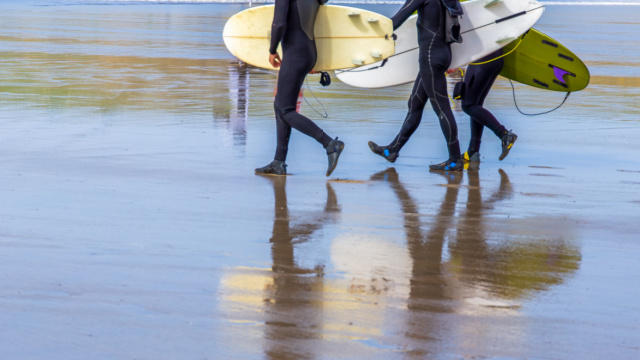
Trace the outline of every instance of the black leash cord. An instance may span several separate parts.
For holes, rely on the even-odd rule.
[[[305,79],[307,86],[308,89],[311,93],[315,99],[320,105],[322,108],[324,112],[324,115],[322,114],[311,105],[308,101],[306,97],[303,93],[303,97],[304,99],[306,104],[313,109],[316,113],[324,118],[328,118],[328,114],[322,103],[319,101],[311,89],[308,82],[308,78],[306,79]]]
[[[383,60],[381,65],[371,68],[363,69],[359,69],[359,67],[357,67],[342,71],[336,71],[336,74],[339,74],[347,72],[362,72],[369,71],[383,67],[387,62],[390,58],[412,51],[416,50],[419,48],[417,47],[398,53],[394,54]]]
[[[567,93],[561,104],[554,108],[550,110],[541,113],[531,114],[525,113],[521,111],[517,104],[515,94],[515,89],[511,80],[510,78],[509,80],[510,84],[511,84],[514,102],[515,105],[518,111],[522,114],[528,116],[536,116],[546,114],[556,110],[560,108],[565,102],[569,96],[571,92],[567,92]]]

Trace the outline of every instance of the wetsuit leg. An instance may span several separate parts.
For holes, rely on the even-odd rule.
[[[298,96],[306,75],[312,69],[300,66],[305,64],[296,63],[291,55],[287,58],[285,54],[282,64],[278,80],[278,88],[275,103],[275,109],[278,116],[291,127],[315,139],[320,142],[325,146],[330,140],[320,127],[317,126],[313,121],[302,115],[296,112],[296,107]],[[327,138],[326,143],[322,142],[324,137]]]
[[[392,153],[393,152],[398,153],[418,127],[421,121],[424,108],[428,99],[426,92],[423,86],[421,77],[419,73],[415,82],[408,104],[408,112],[401,128],[394,140],[388,146]]]
[[[451,110],[447,89],[447,85],[445,73],[451,62],[451,51],[449,46],[438,36],[434,36],[428,43],[420,43],[420,53],[419,58],[420,74],[423,86],[434,110],[439,119],[441,129],[447,142],[450,159],[460,159],[460,149],[458,139],[458,130],[454,115]]]
[[[299,93],[307,74],[312,70],[317,58],[315,42],[309,39],[300,26],[299,16],[296,6],[291,6],[288,14],[287,23],[288,28],[282,42],[283,52],[283,58],[277,83],[277,92],[274,105],[277,121],[281,120],[287,125],[315,139],[326,147],[332,139],[311,120],[295,111]],[[282,136],[278,135],[278,144],[277,149],[287,149],[289,136],[284,136],[288,133],[283,129]],[[282,157],[283,152],[276,150],[276,156]]]
[[[506,129],[493,115],[493,114],[483,107],[483,103],[491,88],[495,80],[501,71],[504,63],[502,59],[498,59],[482,65],[470,65],[467,69],[464,79],[466,90],[465,97],[462,102],[462,110],[471,117],[471,137],[468,151],[475,152],[479,150],[484,125],[491,130],[500,138],[505,134]],[[482,62],[493,59],[501,55],[501,49],[477,61]]]
[[[277,138],[276,151],[275,155],[274,160],[283,161],[283,163],[286,159],[288,151],[288,146],[292,128],[283,120],[281,118],[276,111],[276,126]]]

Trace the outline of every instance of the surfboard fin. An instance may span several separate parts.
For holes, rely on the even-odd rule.
[[[556,79],[565,84],[566,84],[566,82],[564,78],[564,75],[568,75],[574,77],[575,79],[576,75],[576,74],[558,67],[551,64],[547,65],[553,69],[554,75]]]
[[[353,60],[352,58],[352,63],[355,65],[359,66],[364,65],[364,60],[362,59],[354,58]]]
[[[353,17],[360,16],[360,13],[355,11],[352,12],[348,14],[349,17]]]
[[[370,18],[366,20],[370,23],[376,23],[380,20],[376,18]]]
[[[370,54],[373,58],[379,58],[383,55],[382,54],[379,50],[372,50],[371,49]]]

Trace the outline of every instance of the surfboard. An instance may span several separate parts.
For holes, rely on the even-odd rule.
[[[588,69],[581,59],[559,42],[535,29],[531,29],[520,37],[521,42],[515,41],[503,48],[505,54],[513,50],[510,54],[504,57],[504,66],[500,75],[521,83],[543,89],[564,92],[575,92],[583,89],[588,85],[590,78]]]
[[[474,0],[461,3],[464,13],[460,20],[463,42],[451,44],[452,56],[451,69],[459,68],[483,57],[505,46],[516,39],[534,25],[544,11],[544,6],[535,0]],[[418,58],[418,46],[416,24],[418,15],[413,15],[394,32],[397,36],[396,53],[384,61],[353,69],[344,69],[336,70],[336,76],[342,81],[355,87],[374,88],[393,86],[415,81],[419,71]]]
[[[391,37],[393,30],[393,25],[391,19],[371,11],[351,7],[330,5],[322,5],[319,10],[315,25],[315,39],[318,53],[318,57],[314,70],[319,71],[324,71],[347,68],[370,64],[385,59],[394,53],[395,44]],[[268,61],[269,56],[270,34],[274,11],[274,4],[247,9],[232,16],[226,23],[223,30],[223,39],[227,48],[234,56],[247,63],[257,67],[275,70]],[[277,52],[283,56],[281,47]]]

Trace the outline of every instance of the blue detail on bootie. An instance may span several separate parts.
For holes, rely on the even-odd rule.
[[[384,152],[383,152],[385,156],[389,156],[389,154],[390,154],[388,149],[384,149]]]

